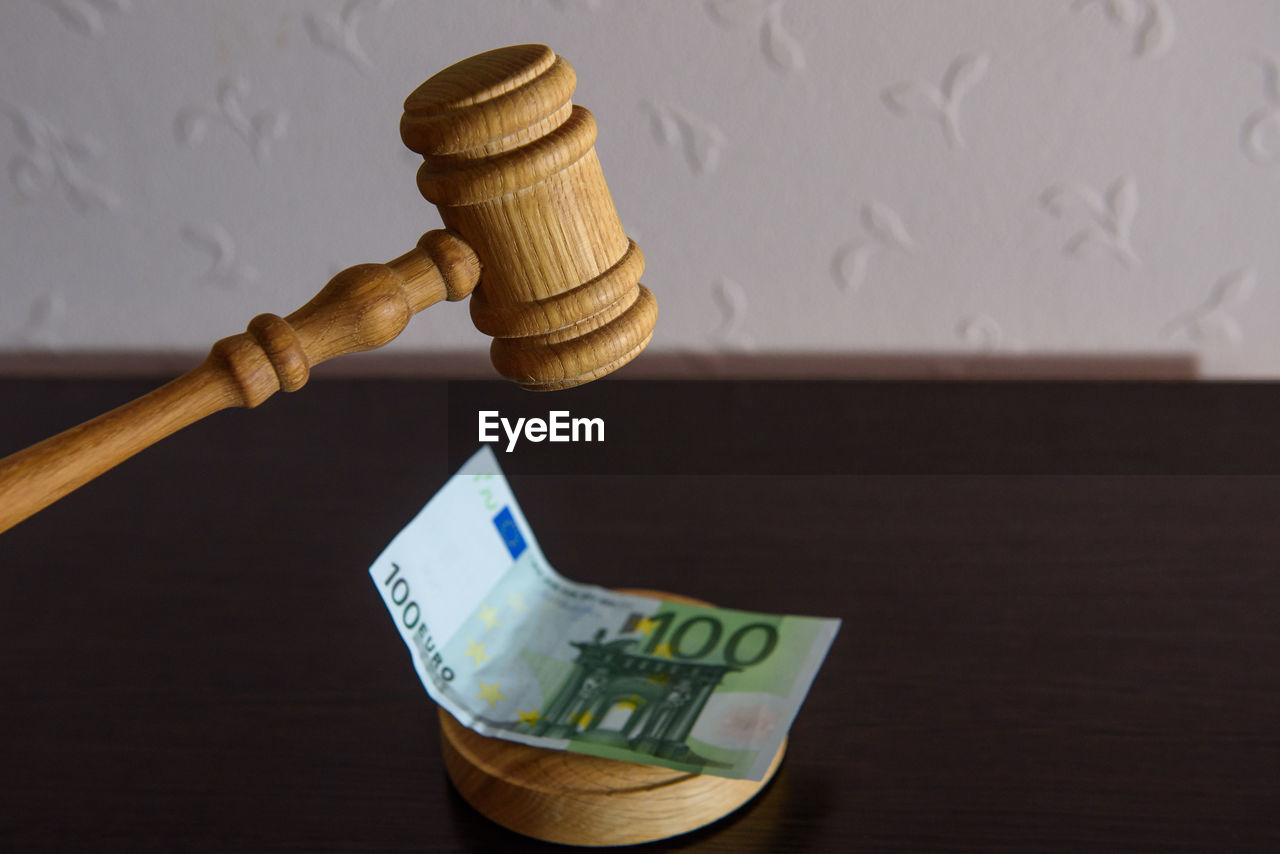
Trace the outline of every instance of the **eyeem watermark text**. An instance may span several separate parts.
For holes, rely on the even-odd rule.
[[[514,422],[501,416],[498,410],[480,410],[478,414],[478,441],[482,443],[501,442],[499,427],[507,440],[505,451],[511,453],[521,438],[536,443],[544,441],[555,442],[605,442],[605,427],[603,418],[573,418],[568,410],[549,411],[547,418],[517,418]]]

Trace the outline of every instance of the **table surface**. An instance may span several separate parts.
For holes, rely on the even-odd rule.
[[[845,623],[792,730],[790,752],[776,779],[755,802],[724,821],[651,850],[728,851],[1280,851],[1280,476],[1266,474],[1036,474],[513,476],[513,487],[549,558],[568,578],[605,585],[664,589],[743,609],[839,616]],[[447,478],[444,382],[332,380],[249,411],[225,411],[168,439],[0,537],[0,849],[16,851],[542,851],[479,817],[454,793],[443,772],[434,711],[365,571],[383,547]],[[15,450],[150,389],[143,381],[0,381],[0,454]],[[907,417],[930,398],[927,383],[895,398]],[[832,446],[835,461],[859,448]],[[946,451],[944,428],[929,453]]]

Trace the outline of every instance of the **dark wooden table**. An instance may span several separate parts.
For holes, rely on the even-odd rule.
[[[511,480],[550,560],[568,577],[597,584],[667,589],[735,607],[842,617],[845,624],[792,731],[791,749],[779,776],[757,801],[726,821],[652,849],[703,851],[1280,851],[1280,478],[1269,462],[1248,474],[1248,450],[1225,472],[1084,465],[1046,436],[1042,459],[998,475],[942,465],[949,474],[721,475],[522,475]],[[171,438],[0,537],[0,851],[542,851],[480,818],[450,788],[441,765],[434,711],[365,571],[380,550],[447,478],[445,383],[323,381],[252,411],[224,412]],[[150,389],[142,382],[0,381],[0,453],[7,453]],[[1026,413],[1055,398],[1035,386],[1001,391],[1004,410],[986,411],[996,442],[1025,442]],[[1280,419],[1263,407],[1230,404],[1202,421],[1256,418],[1263,423],[1221,424],[1218,437],[1277,435]],[[903,433],[926,460],[965,456],[944,422]],[[956,390],[924,384],[894,392],[904,425],[935,418],[930,401]],[[1094,414],[1142,430],[1142,393],[1129,408],[1104,393]],[[846,470],[863,449],[854,441],[829,447],[834,470]],[[1278,394],[1266,386],[1240,388],[1240,396]]]

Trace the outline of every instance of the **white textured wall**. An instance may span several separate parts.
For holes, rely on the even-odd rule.
[[[1280,2],[1271,0],[811,0],[412,2],[407,0],[4,0],[0,22],[0,350],[202,351],[261,311],[289,312],[343,266],[397,255],[439,219],[414,188],[415,161],[397,139],[402,100],[424,77],[467,55],[509,43],[543,41],[571,60],[580,75],[576,100],[595,111],[602,131],[598,148],[625,226],[643,247],[662,312],[654,346],[669,351],[948,351],[1197,353],[1213,374],[1280,376]],[[487,342],[452,305],[421,315],[392,349],[485,349]]]

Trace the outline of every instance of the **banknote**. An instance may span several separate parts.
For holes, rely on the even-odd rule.
[[[746,612],[623,593],[567,580],[548,564],[490,448],[486,445],[459,470],[387,547],[370,568],[371,577],[409,651],[417,673],[430,696],[464,725],[482,734],[528,744],[726,777],[761,779],[786,734],[838,630],[839,620]]]

